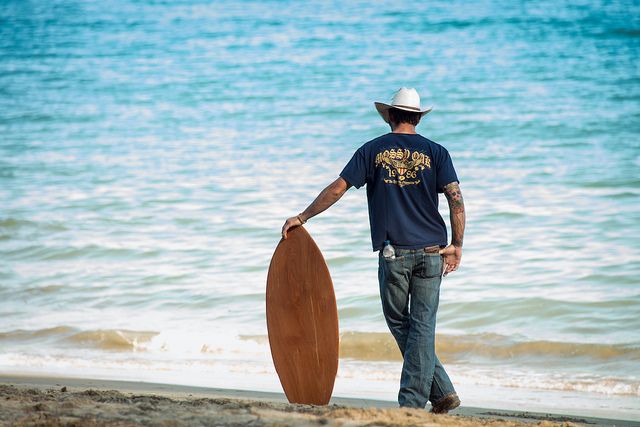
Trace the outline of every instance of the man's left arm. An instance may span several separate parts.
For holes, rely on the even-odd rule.
[[[444,192],[449,205],[452,240],[450,245],[439,251],[444,257],[445,268],[444,273],[445,277],[449,273],[456,270],[459,266],[462,254],[462,247],[464,235],[466,218],[463,197],[458,182],[454,181],[444,186]]]
[[[337,202],[350,187],[347,181],[341,177],[338,177],[335,181],[328,185],[302,213],[296,216],[287,219],[282,228],[282,234],[283,238],[287,239],[287,231],[292,228],[302,225],[309,219],[324,211]]]

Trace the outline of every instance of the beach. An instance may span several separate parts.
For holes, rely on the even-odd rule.
[[[640,423],[610,419],[517,411],[506,411],[466,407],[461,407],[447,415],[431,415],[427,410],[398,408],[396,402],[334,397],[327,406],[289,404],[283,394],[242,390],[181,386],[140,382],[114,381],[56,377],[0,376],[0,425],[36,426],[126,426],[149,425],[184,426],[213,425],[218,426],[302,426],[313,425],[336,426],[453,426],[458,427],[482,425],[493,426],[575,426],[579,425],[636,426]]]
[[[285,219],[300,213],[338,175],[359,147],[391,130],[375,109],[374,102],[388,102],[399,87],[414,87],[430,111],[415,130],[448,150],[457,173],[467,214],[462,261],[458,270],[442,279],[437,315],[436,351],[463,402],[459,415],[472,408],[640,420],[640,79],[638,69],[640,1],[582,2],[539,0],[512,2],[445,0],[377,4],[363,0],[280,0],[46,1],[2,0],[0,6],[0,375],[30,377],[34,383],[2,382],[36,390],[37,403],[22,395],[17,415],[42,402],[53,416],[71,394],[96,388],[188,400],[198,387],[207,399],[222,389],[218,397],[255,399],[255,393],[282,393],[267,335],[265,299],[267,273]],[[394,408],[404,360],[382,312],[378,255],[372,248],[366,187],[350,188],[337,203],[304,224],[326,261],[333,282],[339,318],[340,354],[333,396],[379,402]],[[447,199],[441,194],[437,207],[451,237]],[[92,396],[78,395],[89,407],[96,406]],[[73,376],[79,383],[49,379]],[[164,390],[148,384],[173,384]],[[50,388],[56,399],[44,401]],[[252,390],[238,396],[228,390]]]

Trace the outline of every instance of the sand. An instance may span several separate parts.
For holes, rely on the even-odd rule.
[[[569,417],[557,415],[461,408],[448,415],[434,415],[425,410],[398,408],[393,402],[373,401],[362,399],[336,398],[327,406],[288,404],[283,394],[119,381],[19,376],[0,376],[0,426],[136,426],[140,425],[171,426],[350,426],[521,426],[634,425],[633,423],[602,419]]]

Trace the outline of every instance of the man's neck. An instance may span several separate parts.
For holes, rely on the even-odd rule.
[[[416,126],[406,123],[401,123],[392,129],[392,133],[415,134],[416,134],[415,127]]]

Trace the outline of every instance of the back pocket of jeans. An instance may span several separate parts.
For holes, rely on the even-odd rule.
[[[422,271],[422,278],[432,278],[441,276],[443,265],[443,260],[441,255],[437,254],[423,254]]]

